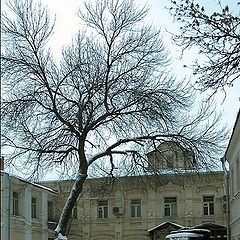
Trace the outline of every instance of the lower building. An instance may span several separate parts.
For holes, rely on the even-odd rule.
[[[38,184],[33,183],[8,174],[1,170],[1,240],[41,240],[54,239],[54,228],[57,222],[54,222],[53,228],[51,228],[53,219],[54,214],[55,200],[58,193],[51,189]]]
[[[152,240],[163,240],[167,239],[165,238],[170,232],[178,230],[183,228],[185,227],[178,224],[170,222],[164,222],[148,230],[148,234],[151,239]]]
[[[68,233],[71,240],[110,240],[114,239],[131,240],[150,240],[149,230],[166,222],[170,222],[178,226],[186,226],[190,227],[208,222],[220,225],[225,225],[225,209],[223,208],[224,202],[224,176],[223,172],[211,172],[203,173],[167,174],[159,176],[145,176],[123,177],[114,180],[106,178],[98,179],[90,179],[86,181],[83,191],[72,213],[71,226]],[[46,182],[42,184],[57,190],[59,195],[56,200],[56,215],[59,216],[65,201],[71,189],[73,182],[69,181],[61,181],[57,182]]]
[[[225,211],[224,184],[224,172],[210,172],[206,173],[187,172],[189,173],[168,174],[145,176],[131,176],[114,179],[109,178],[87,179],[72,213],[68,231],[69,240],[146,240],[155,239],[162,240],[171,230],[184,226],[190,227],[207,223],[213,223],[217,225],[225,225],[226,215]],[[69,180],[61,181],[49,181],[36,184],[8,174],[1,170],[1,239],[6,240],[53,240],[55,228],[65,202],[71,190],[74,181]]]

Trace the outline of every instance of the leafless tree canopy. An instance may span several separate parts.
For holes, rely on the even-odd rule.
[[[130,166],[146,167],[146,151],[157,146],[159,142],[168,141],[178,142],[183,147],[190,148],[202,163],[215,158],[220,151],[226,137],[225,132],[216,129],[217,117],[210,121],[213,111],[209,108],[211,104],[201,106],[199,113],[195,110],[196,116],[190,113],[194,94],[188,84],[183,81],[177,81],[168,71],[169,62],[167,52],[162,43],[161,34],[150,26],[144,25],[143,20],[147,12],[147,8],[136,9],[133,1],[122,1],[114,0],[110,1],[100,0],[95,4],[85,3],[85,10],[79,13],[79,17],[85,23],[86,32],[80,31],[72,43],[63,50],[61,63],[57,65],[48,46],[48,41],[53,31],[54,21],[50,20],[48,12],[45,7],[30,0],[15,0],[9,4],[12,13],[2,16],[3,51],[1,56],[2,66],[3,95],[2,108],[2,137],[4,146],[10,148],[10,154],[7,158],[12,164],[16,161],[21,162],[25,169],[35,174],[53,169],[61,164],[65,166],[68,171],[73,171],[76,181],[64,208],[56,232],[64,234],[67,228],[67,224],[74,204],[82,189],[82,185],[87,177],[90,166],[97,166],[99,160],[103,159],[109,162],[109,169],[108,174],[112,175],[116,164],[114,156],[126,156],[120,165],[124,165],[126,161],[130,161]]]
[[[197,59],[195,63],[191,66],[193,68],[194,74],[198,74],[199,78],[197,84],[201,90],[211,89],[215,91],[219,89],[223,90],[227,86],[232,86],[234,81],[239,80],[240,64],[240,27],[239,8],[240,6],[238,1],[231,1],[232,5],[232,9],[227,5],[225,6],[221,5],[221,1],[216,1],[216,7],[220,10],[214,12],[209,9],[208,5],[202,6],[197,3],[197,1],[181,0],[171,0],[172,5],[169,9],[170,14],[173,16],[173,19],[181,24],[180,33],[173,36],[173,38],[175,43],[183,48],[183,51],[195,47],[199,47],[199,57],[204,57],[204,62]]]

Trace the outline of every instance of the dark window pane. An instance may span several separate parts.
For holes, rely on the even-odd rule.
[[[108,218],[108,201],[106,200],[102,201],[99,201],[98,204],[98,218]]]
[[[108,201],[104,200],[106,201],[99,201],[99,204],[97,205],[102,206],[107,206],[108,205]]]
[[[203,196],[203,214],[206,215],[214,215],[214,196]]]
[[[210,203],[209,205],[210,209],[210,215],[214,215],[214,203]]]
[[[165,206],[165,216],[170,216],[170,208],[166,208]]]
[[[138,205],[137,208],[137,217],[141,217],[141,205]]]
[[[214,197],[212,196],[204,196],[203,199],[204,202],[210,202],[214,201]]]
[[[141,217],[141,199],[132,199],[131,202],[131,217]]]
[[[176,203],[177,202],[177,198],[175,197],[168,197],[164,199],[164,202],[167,203]]]
[[[208,207],[205,206],[204,209],[204,215],[208,215]]]
[[[13,192],[13,215],[19,215],[19,193],[17,192]]]
[[[164,208],[164,212],[165,216],[177,216],[177,197],[167,197],[165,198],[164,199],[164,204],[165,202]]]
[[[108,218],[108,208],[106,207],[104,207],[104,218]]]
[[[131,208],[131,217],[135,217],[135,206],[132,205]]]
[[[171,215],[173,216],[177,216],[177,206],[174,202],[172,205],[171,203]]]
[[[54,206],[53,202],[49,201],[48,204],[48,220],[50,221],[54,221],[55,220],[54,217]]]
[[[36,198],[32,198],[31,209],[31,217],[33,218],[37,218],[37,199]]]

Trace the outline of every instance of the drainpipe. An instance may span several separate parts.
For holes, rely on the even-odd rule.
[[[222,161],[222,166],[224,173],[226,181],[226,206],[227,220],[226,218],[227,222],[227,240],[231,240],[231,236],[230,221],[230,202],[229,185],[229,174],[228,172],[225,164],[226,160],[226,156],[225,156],[221,158],[220,159],[221,163]]]
[[[0,169],[3,174],[2,176],[4,181],[3,182],[3,187],[4,187],[3,191],[7,187],[8,189],[8,196],[6,196],[5,197],[6,191],[5,192],[5,193],[3,192],[2,198],[1,200],[4,202],[3,204],[5,204],[5,200],[4,198],[6,197],[7,199],[7,203],[8,207],[7,212],[7,226],[8,224],[7,233],[7,240],[11,240],[10,237],[10,222],[11,224],[10,216],[11,192],[11,178],[9,174],[5,172],[4,165],[4,158],[1,154],[1,151],[0,154]],[[7,180],[7,184],[6,182]]]
[[[9,206],[7,207],[9,207],[8,216],[8,225],[9,223],[8,230],[8,240],[11,240],[11,194],[12,196],[11,191],[12,191],[11,184],[11,178],[8,174],[9,186],[9,194],[8,199],[9,203],[8,201]]]

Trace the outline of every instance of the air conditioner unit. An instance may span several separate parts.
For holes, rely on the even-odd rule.
[[[227,196],[225,195],[223,195],[223,202],[226,202],[227,198]]]
[[[226,203],[223,203],[222,209],[223,207],[223,212],[226,212]]]
[[[122,207],[113,207],[113,214],[117,215],[121,215],[124,214],[124,208]]]

